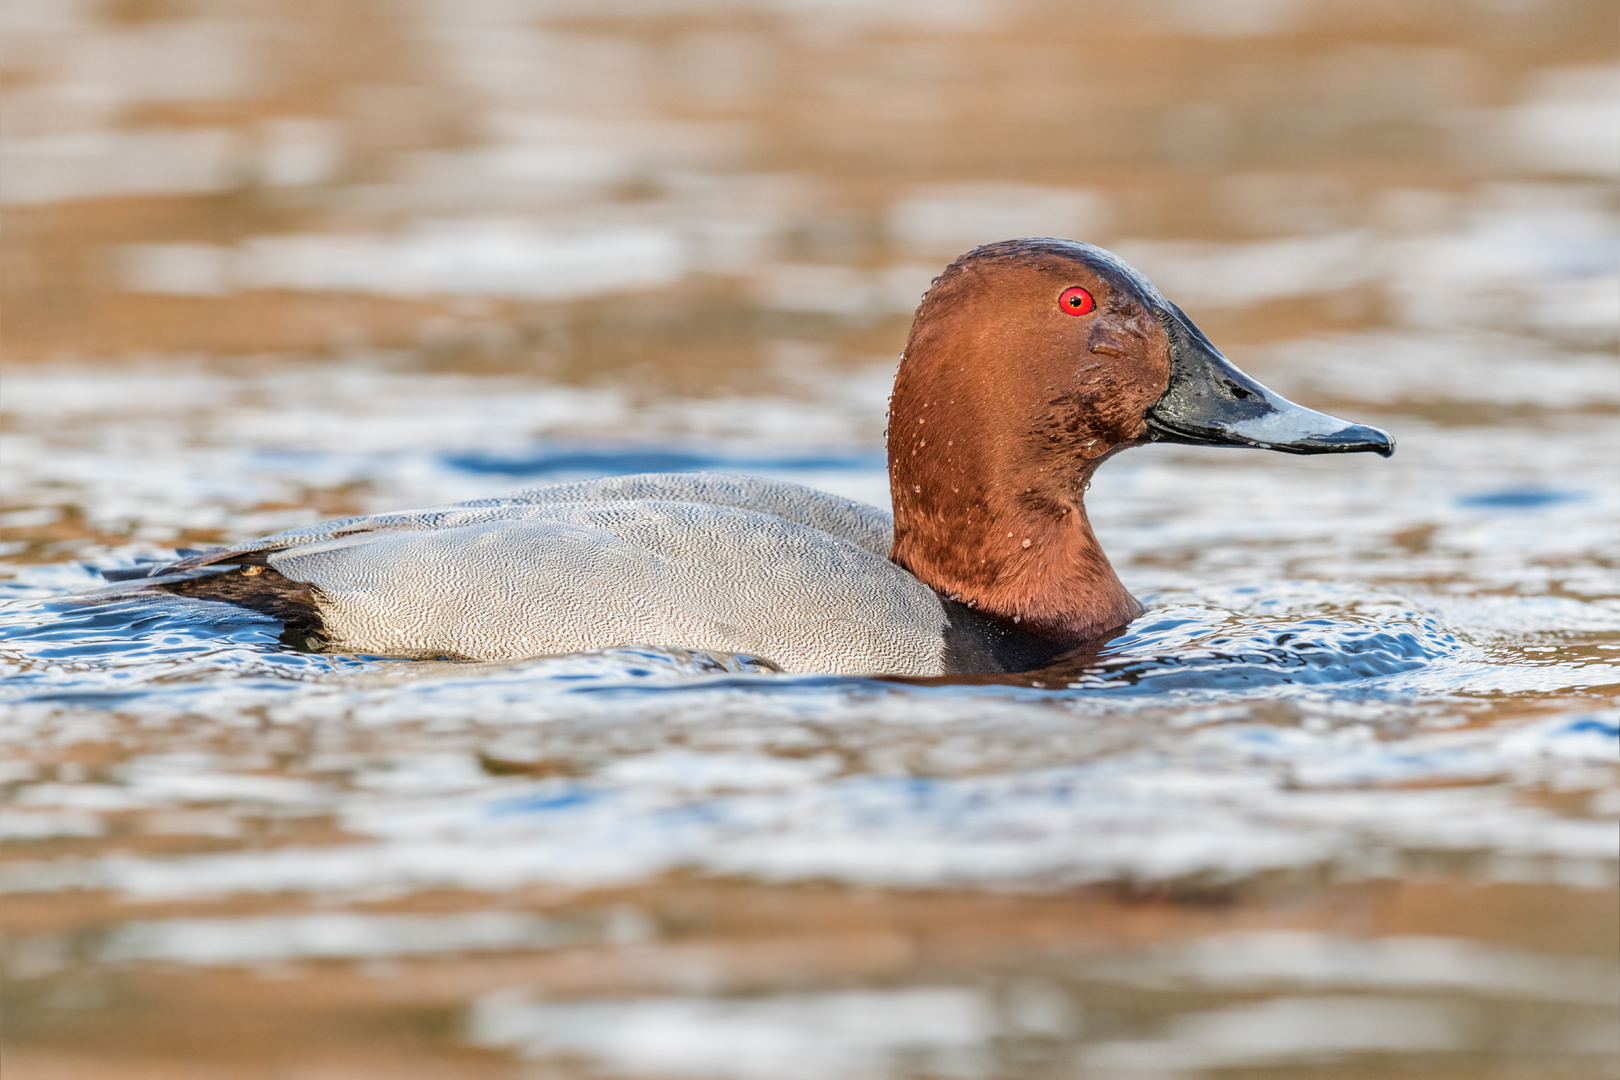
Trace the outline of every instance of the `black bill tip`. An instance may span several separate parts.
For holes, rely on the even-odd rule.
[[[1306,454],[1372,452],[1386,458],[1394,454],[1395,440],[1384,430],[1370,426],[1352,424],[1330,435],[1308,437],[1285,447],[1278,448]]]

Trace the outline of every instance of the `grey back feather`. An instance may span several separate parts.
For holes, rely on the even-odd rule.
[[[892,516],[885,510],[795,483],[734,474],[694,473],[650,473],[611,477],[540,487],[499,497],[465,501],[440,507],[329,520],[200,553],[153,570],[157,573],[231,561],[234,557],[282,549],[293,545],[363,533],[404,530],[432,530],[527,516],[530,507],[539,504],[643,500],[678,501],[749,509],[799,523],[855,543],[886,558],[892,544]]]
[[[437,508],[324,522],[183,560],[169,569],[231,562],[252,554],[288,578],[316,586],[324,629],[335,648],[392,655],[502,659],[637,644],[676,646],[765,657],[789,671],[942,674],[947,615],[937,594],[887,559],[893,520],[882,510],[795,484],[719,474],[644,474],[560,485]]]

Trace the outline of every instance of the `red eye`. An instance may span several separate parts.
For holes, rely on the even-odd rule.
[[[1085,315],[1094,309],[1094,300],[1092,296],[1086,289],[1078,287],[1071,287],[1061,293],[1059,299],[1059,306],[1065,313],[1075,316]]]

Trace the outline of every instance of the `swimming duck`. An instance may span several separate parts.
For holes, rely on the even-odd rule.
[[[949,264],[921,301],[895,378],[887,437],[893,513],[791,483],[716,474],[647,474],[544,487],[501,498],[326,522],[112,576],[129,579],[115,589],[150,588],[243,605],[283,620],[293,641],[328,650],[397,656],[506,659],[642,643],[755,655],[789,671],[917,675],[1026,671],[1111,634],[1144,611],[1118,579],[1088,523],[1082,497],[1097,466],[1122,449],[1152,442],[1254,447],[1300,454],[1394,451],[1389,435],[1293,404],[1241,372],[1135,268],[1098,246],[1061,239],[1018,239],[978,247]]]

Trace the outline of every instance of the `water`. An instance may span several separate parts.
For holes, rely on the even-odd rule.
[[[1620,745],[1620,510],[1611,11],[1550,1],[1373,13],[1332,4],[799,7],[662,11],[383,4],[273,24],[226,4],[15,11],[0,197],[9,207],[0,631],[0,909],[8,1065],[24,1074],[739,1077],[1613,1076]],[[299,653],[261,616],[176,597],[76,604],[103,571],[330,516],[423,506],[600,474],[698,468],[773,475],[884,504],[884,403],[912,303],[944,260],[976,241],[1047,231],[1100,240],[1135,261],[1247,370],[1289,397],[1393,432],[1392,460],[1146,446],[1109,461],[1087,497],[1100,540],[1148,612],[1083,667],[1014,679],[914,681],[785,675],[754,659],[656,647],[477,665]]]

